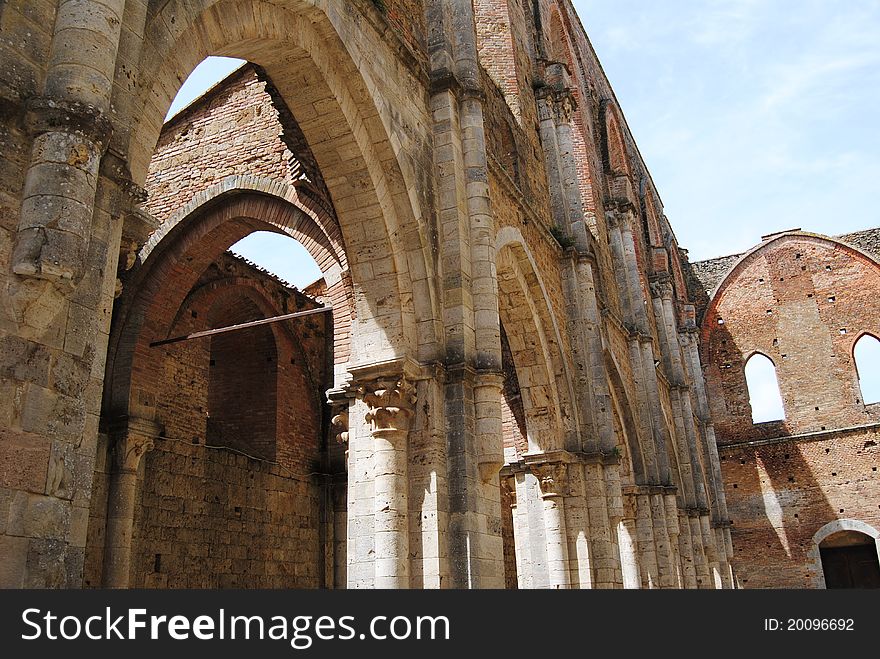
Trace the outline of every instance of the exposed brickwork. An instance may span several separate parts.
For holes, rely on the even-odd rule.
[[[319,584],[318,489],[309,479],[230,452],[161,439],[146,459],[146,472],[136,524],[135,545],[141,548],[135,560],[133,586],[172,588],[314,588]]]
[[[293,184],[303,175],[316,180],[315,185],[323,191],[323,182],[313,156],[301,132],[265,74],[252,64],[246,64],[215,87],[209,95],[201,97],[177,114],[163,128],[145,185],[149,196],[144,208],[159,221],[163,222],[200,192],[227,176],[244,174],[264,177]]]
[[[134,383],[143,396],[156,400],[156,419],[164,430],[146,459],[135,529],[135,544],[139,553],[133,566],[133,585],[152,587],[315,587],[319,584],[318,489],[309,474],[318,470],[323,411],[316,393],[326,378],[325,321],[321,315],[151,349],[159,356],[143,374],[157,370],[158,378],[139,378]],[[291,308],[314,309],[318,304],[239,258],[226,254],[209,265],[176,313],[171,333],[175,336],[285,313]],[[107,492],[107,474],[102,470],[95,475],[99,487],[92,510],[91,539],[86,572],[86,584],[101,585],[102,530]]]
[[[855,245],[869,252],[877,248],[877,229],[832,239],[797,231],[771,236],[749,253],[693,264],[694,283],[702,283],[706,301],[713,288],[719,290],[707,307],[702,328],[703,360],[722,463],[740,579],[744,587],[814,587],[820,582],[813,554],[817,550],[813,538],[822,527],[838,519],[853,519],[877,528],[880,523],[880,478],[878,474],[877,430],[880,408],[862,403],[853,356],[854,344],[865,331],[876,335],[880,327],[880,268],[874,260],[845,245]],[[753,424],[744,370],[746,360],[757,351],[769,357],[775,364],[786,417],[784,421]]]
[[[728,503],[732,522],[738,576],[744,588],[816,588],[817,576],[813,559],[808,553],[815,546],[813,537],[823,526],[836,519],[854,519],[880,529],[880,430],[876,426],[869,430],[821,434],[814,440],[794,440],[753,447],[722,448],[721,457]]]

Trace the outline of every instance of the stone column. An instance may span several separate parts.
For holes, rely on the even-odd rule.
[[[618,544],[620,556],[623,584],[624,589],[641,589],[641,578],[636,550],[636,543],[637,531],[634,517],[622,517],[617,524]]]
[[[682,569],[683,586],[688,589],[694,589],[698,588],[695,556],[695,552],[692,540],[687,509],[679,508],[678,512],[680,533],[679,538],[679,547],[680,561]]]
[[[568,483],[568,491],[564,501],[565,522],[567,533],[570,580],[571,587],[585,589],[593,587],[594,582],[591,545],[590,547],[591,528],[584,484],[584,465],[579,463],[574,463],[569,465],[567,473]]]
[[[566,589],[570,587],[566,525],[563,500],[566,492],[566,480],[567,464],[560,462],[531,463],[530,468],[538,480],[542,494],[549,577],[549,588]]]
[[[396,379],[378,380],[360,385],[363,399],[369,409],[365,419],[370,425],[373,442],[375,553],[375,587],[380,588],[409,588],[409,578],[408,477],[408,433],[416,399],[414,386],[401,377]]]
[[[705,544],[700,520],[701,512],[697,509],[688,509],[688,520],[695,564],[695,575],[698,587],[701,589],[709,589],[714,588],[710,565]]]
[[[338,413],[331,418],[331,435],[340,447],[344,447],[343,462],[343,472],[339,472],[336,460],[330,460],[332,477],[331,488],[331,497],[332,507],[330,515],[332,522],[328,523],[327,536],[332,551],[332,578],[328,580],[328,585],[333,588],[344,588],[347,581],[347,548],[348,502],[347,492],[349,465],[349,402],[343,395],[332,395],[328,391],[328,401]]]
[[[583,465],[584,475],[584,487],[590,525],[591,554],[594,578],[593,587],[601,589],[613,589],[619,585],[620,562],[616,546],[615,530],[617,516],[621,515],[622,504],[619,479],[609,478],[609,475],[616,475],[617,465],[605,466],[599,458],[587,462]]]
[[[34,138],[30,165],[25,178],[20,220],[12,257],[12,269],[16,274],[49,280],[65,289],[72,288],[82,275],[85,252],[89,241],[101,157],[109,142],[111,130],[108,115],[125,0],[70,0],[60,2],[56,17],[50,58],[43,96],[29,101],[28,118]]]
[[[103,574],[103,585],[107,588],[126,588],[130,586],[132,556],[133,552],[132,542],[134,515],[138,489],[139,471],[143,456],[154,447],[154,439],[161,431],[161,426],[153,421],[134,418],[122,419],[119,425],[111,430],[111,470],[108,497]]]
[[[643,587],[653,589],[660,587],[660,569],[655,541],[655,527],[652,512],[650,495],[645,492],[645,488],[638,488],[633,497],[633,504],[635,515],[635,522],[637,534],[637,547]]]
[[[523,556],[525,538],[525,534],[523,533],[522,524],[518,514],[518,504],[517,481],[515,474],[501,476],[502,505],[506,500],[510,507],[513,529],[517,587],[520,589],[524,588],[524,582],[523,577],[524,573]]]
[[[678,498],[675,493],[667,492],[663,497],[668,533],[670,541],[670,548],[674,573],[674,582],[673,587],[678,588],[685,588],[684,571],[680,548],[680,540],[681,530],[679,516]]]
[[[709,502],[713,519],[712,524],[721,529],[721,541],[716,541],[720,576],[724,587],[733,588],[735,583],[731,565],[732,555],[732,546],[729,528],[730,524],[715,434],[708,403],[708,398],[700,362],[698,343],[699,339],[692,307],[685,309],[685,329],[678,337],[683,348],[685,369],[690,373],[693,389],[692,411],[698,420],[698,427],[694,427],[694,433],[700,435],[702,447],[702,456],[706,465],[704,477],[708,485]]]

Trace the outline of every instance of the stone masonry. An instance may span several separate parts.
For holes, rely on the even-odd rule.
[[[569,0],[290,0],[10,0],[0,3],[0,549],[0,587],[240,586],[366,588],[733,588],[733,546],[712,411],[719,403],[704,382],[697,311],[674,234],[612,90]],[[226,254],[240,238],[263,229],[301,241],[321,269],[322,279],[302,294]],[[165,125],[163,119],[182,81],[207,55],[229,55],[251,62]],[[154,342],[201,329],[318,307],[332,308],[298,322],[159,347]]]

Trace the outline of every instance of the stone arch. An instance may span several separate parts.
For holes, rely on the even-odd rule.
[[[633,176],[625,141],[621,128],[622,122],[617,108],[611,100],[602,101],[603,157],[606,171],[614,177],[622,176],[627,178],[631,185]]]
[[[811,546],[807,553],[810,562],[813,582],[814,587],[824,589],[826,585],[820,550],[820,546],[825,540],[838,533],[850,531],[860,533],[874,539],[878,557],[880,562],[880,531],[868,524],[859,520],[847,519],[838,519],[830,522],[821,527],[813,536]]]
[[[547,293],[534,260],[519,230],[513,227],[505,227],[498,232],[496,244],[500,323],[505,328],[522,395],[530,452],[559,449],[573,441],[577,431],[576,409],[573,403],[573,385],[563,354],[563,345],[560,330],[552,313]]]
[[[348,249],[353,285],[358,289],[356,321],[369,337],[372,355],[382,360],[406,354],[433,357],[437,349],[438,317],[431,273],[430,232],[421,228],[424,201],[419,194],[410,194],[417,171],[404,156],[401,141],[393,139],[395,123],[404,112],[406,121],[420,121],[425,111],[415,104],[391,98],[387,81],[375,74],[381,64],[375,61],[384,54],[366,50],[376,35],[364,33],[373,26],[345,12],[325,12],[319,4],[302,0],[281,6],[261,0],[173,0],[148,18],[137,66],[138,79],[134,101],[125,103],[128,82],[118,78],[117,100],[131,127],[116,138],[121,152],[128,153],[133,180],[141,183],[165,113],[184,76],[209,54],[245,58],[264,69],[298,124],[326,181]],[[434,325],[417,349],[415,314]],[[418,282],[412,281],[411,272],[418,273]]]

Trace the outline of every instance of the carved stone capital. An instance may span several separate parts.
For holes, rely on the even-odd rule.
[[[672,300],[674,293],[673,283],[671,277],[663,276],[664,277],[659,277],[650,282],[650,293],[653,298],[659,298],[665,300]]]
[[[112,132],[112,123],[102,112],[93,107],[79,103],[71,103],[65,100],[42,97],[34,97],[27,102],[26,115],[26,123],[29,133],[34,136],[50,132],[73,133],[81,135],[99,147],[99,152],[107,148]]]
[[[349,439],[349,435],[348,431],[349,427],[349,412],[347,407],[345,407],[337,414],[332,417],[331,424],[337,431],[336,438],[337,443],[343,444],[347,444]]]
[[[555,102],[552,94],[547,94],[538,100],[538,112],[540,121],[547,121],[555,119],[556,113],[554,107]]]
[[[560,462],[545,462],[543,463],[533,464],[529,467],[534,475],[535,475],[539,482],[543,498],[557,497],[565,495],[567,484],[567,464]]]
[[[507,501],[511,508],[515,508],[517,505],[516,478],[514,475],[500,475],[500,482],[502,502],[503,503]]]
[[[392,379],[382,379],[360,385],[357,390],[370,409],[365,418],[370,425],[373,433],[395,431],[407,432],[415,409],[416,398],[416,390],[414,385],[403,376]]]
[[[161,431],[161,426],[154,422],[142,419],[130,418],[119,422],[111,431],[112,450],[111,457],[113,467],[116,472],[127,473],[136,473],[145,454],[155,447],[154,438],[158,436]]]
[[[573,114],[577,107],[577,103],[571,91],[566,89],[556,93],[554,96],[554,107],[556,122],[562,124],[567,124],[571,122]]]

